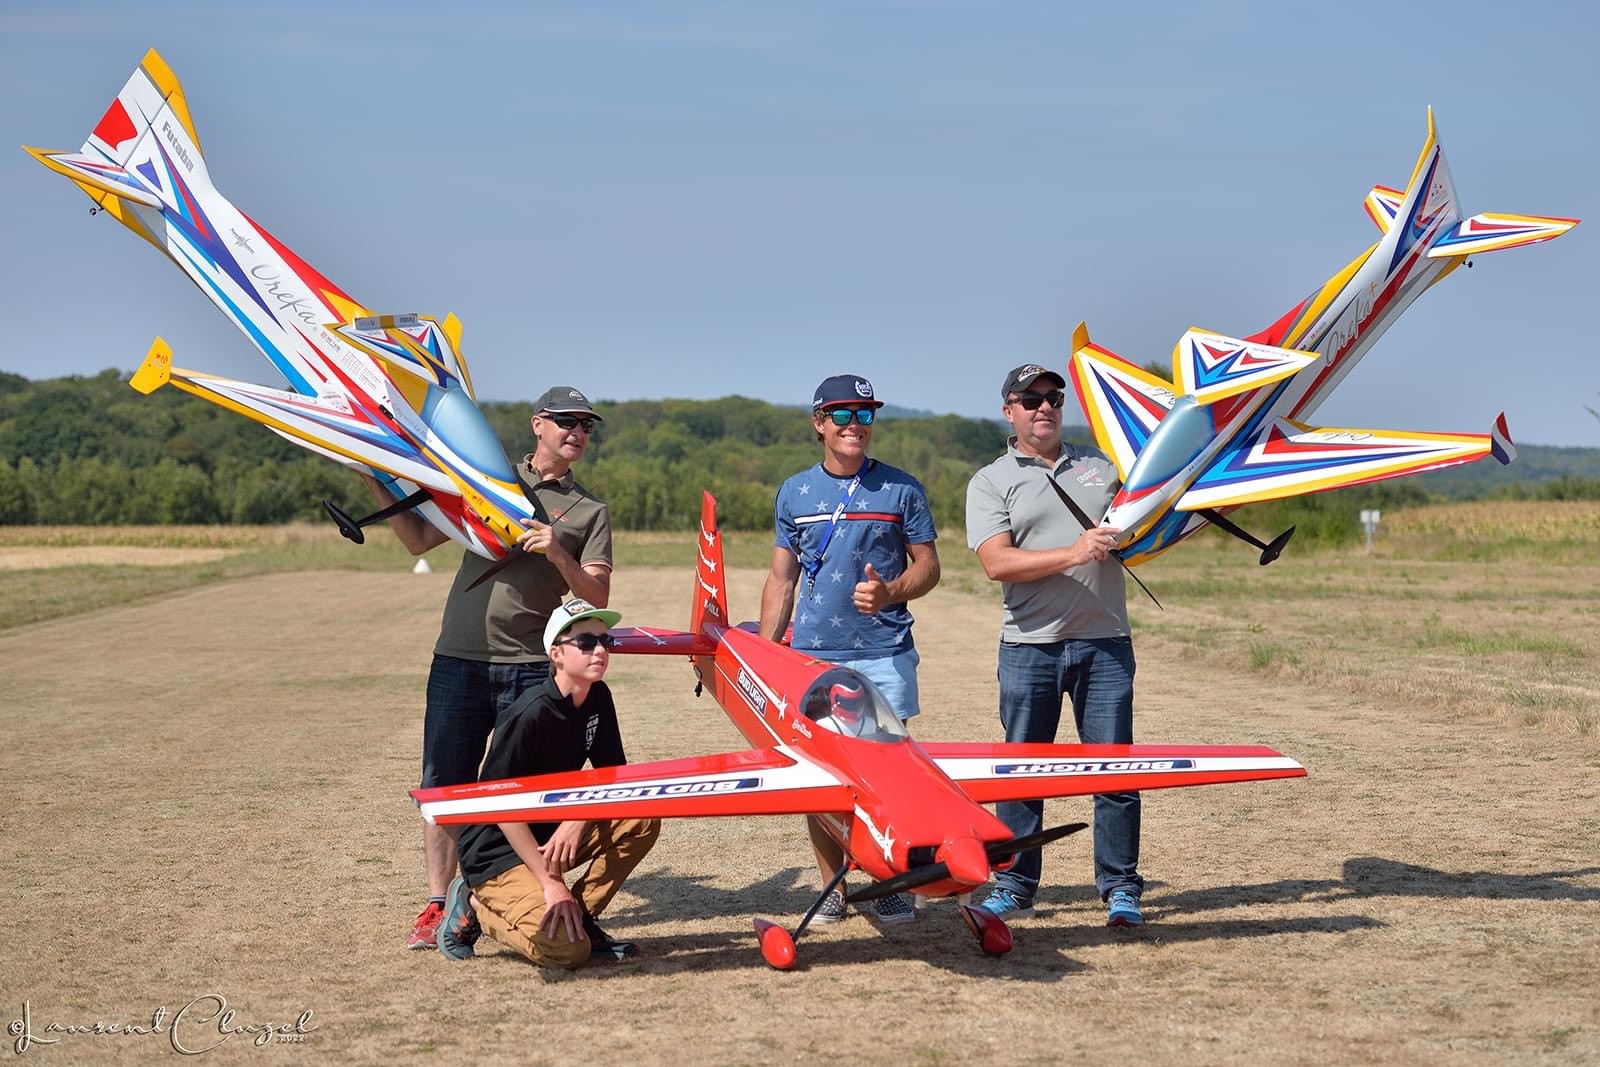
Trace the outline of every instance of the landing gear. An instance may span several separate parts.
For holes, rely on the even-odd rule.
[[[763,957],[769,965],[778,970],[790,970],[794,967],[797,955],[795,941],[801,936],[825,901],[844,879],[849,869],[847,865],[841,867],[821,892],[792,935],[781,926],[759,918],[754,920],[754,926],[760,944]]]
[[[983,908],[964,905],[960,907],[961,917],[985,954],[990,957],[997,958],[1010,952],[1014,945],[1012,932],[1004,920]]]
[[[1265,566],[1278,558],[1295,531],[1295,527],[1291,526],[1269,543],[1265,543],[1229,520],[1220,512],[1214,509],[1203,509],[1198,512],[1210,522],[1229,534],[1261,550],[1260,565]]]
[[[415,493],[361,519],[355,519],[330,500],[322,500],[323,508],[335,522],[343,536],[357,544],[364,544],[363,528],[410,510],[430,500],[432,495],[425,489],[418,489]]]

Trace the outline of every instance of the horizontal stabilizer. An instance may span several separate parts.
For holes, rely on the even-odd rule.
[[[1381,231],[1387,233],[1400,213],[1405,197],[1405,192],[1385,186],[1377,185],[1369,192],[1364,205],[1368,215]]]
[[[717,643],[704,634],[650,627],[618,627],[610,631],[616,642],[613,652],[631,654],[704,656],[715,655]]]
[[[854,809],[853,792],[828,771],[784,747],[759,750],[415,790],[410,792],[426,820],[437,825],[779,814],[848,813]]]
[[[98,201],[97,192],[152,208],[160,208],[162,203],[159,197],[146,189],[141,181],[118,165],[107,161],[102,157],[85,155],[81,153],[59,152],[24,146],[25,151],[47,168],[70,179]]]
[[[1271,383],[1293,375],[1318,358],[1319,354],[1259,344],[1191,328],[1180,339],[1173,351],[1174,379],[1179,392],[1194,396],[1199,404],[1206,405]]]
[[[1472,255],[1549,241],[1561,236],[1579,224],[1580,219],[1483,213],[1461,221],[1441,235],[1427,253],[1430,259]]]
[[[1187,512],[1229,507],[1364,484],[1466,463],[1488,456],[1493,445],[1489,434],[1454,434],[1352,429],[1324,429],[1280,418],[1261,426],[1255,433],[1219,454],[1174,504],[1176,511]]]
[[[1069,365],[1069,375],[1097,445],[1117,467],[1124,481],[1151,433],[1170,410],[1176,398],[1173,385],[1160,377],[1091,342],[1085,324],[1080,324],[1074,332],[1074,352]]]
[[[1302,765],[1272,749],[1260,746],[1102,745],[1005,743],[922,743],[925,753],[977,803],[1039,799],[1306,776]]]

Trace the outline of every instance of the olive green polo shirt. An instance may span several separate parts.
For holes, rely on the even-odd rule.
[[[543,632],[551,614],[570,590],[557,568],[542,554],[521,552],[521,557],[472,590],[466,588],[495,562],[466,551],[446,600],[436,654],[469,660],[504,663],[544,661],[547,657],[543,645]],[[519,480],[550,516],[556,539],[580,565],[612,565],[612,539],[608,505],[577,483],[570,471],[559,479],[539,481],[528,456],[517,467]]]

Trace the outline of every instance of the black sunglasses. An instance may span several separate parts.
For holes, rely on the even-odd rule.
[[[1065,392],[1060,389],[1054,389],[1045,393],[1025,392],[1013,398],[1010,402],[1018,404],[1028,411],[1037,410],[1043,403],[1048,402],[1053,409],[1060,410],[1065,398]]]
[[[837,407],[825,412],[834,424],[841,427],[849,425],[853,418],[860,426],[869,426],[873,424],[875,419],[875,409],[868,407],[856,409]]]
[[[591,653],[599,646],[609,651],[614,648],[617,639],[610,633],[595,634],[585,632],[569,638],[558,639],[554,644],[559,645],[571,645],[577,648],[580,652]]]
[[[566,414],[551,413],[542,416],[551,420],[560,428],[564,430],[569,430],[576,428],[587,434],[592,434],[596,425],[596,419]]]

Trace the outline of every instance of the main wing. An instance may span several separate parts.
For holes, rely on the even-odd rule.
[[[438,824],[468,824],[606,819],[838,813],[849,814],[854,806],[851,790],[831,773],[784,746],[768,749],[410,791],[426,820]]]
[[[959,784],[971,800],[980,803],[1029,800],[1213,784],[1301,777],[1307,773],[1302,765],[1271,748],[1258,746],[1096,745],[1005,743],[925,743],[921,746],[946,775]]]
[[[1279,417],[1263,425],[1242,440],[1224,449],[1173,506],[1184,512],[1227,507],[1347,487],[1471,462],[1491,454],[1504,465],[1516,456],[1502,412],[1490,434],[1452,434],[1350,429],[1323,429]]]

